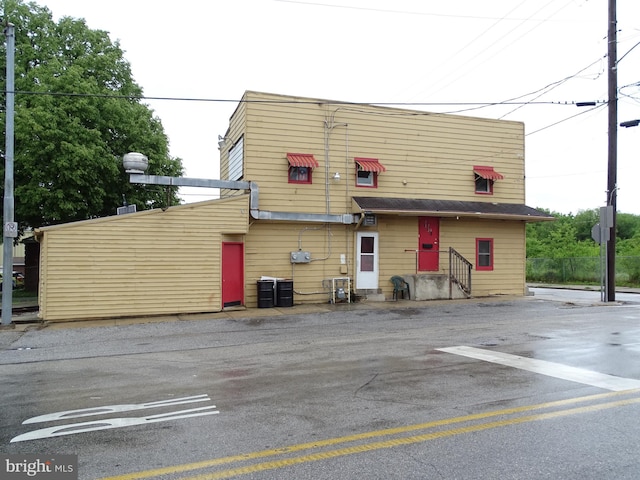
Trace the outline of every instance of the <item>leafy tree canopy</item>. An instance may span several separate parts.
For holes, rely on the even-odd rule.
[[[599,209],[595,209],[580,211],[576,214],[563,214],[540,209],[554,216],[556,220],[552,222],[544,222],[527,224],[527,258],[564,258],[594,256],[599,256],[599,246],[593,240],[591,236],[591,230],[599,221]],[[616,218],[616,250],[618,255],[633,256],[640,255],[640,216],[626,213],[617,213]]]
[[[175,191],[168,197],[163,187],[130,184],[121,164],[123,154],[132,151],[142,152],[149,157],[149,174],[178,176],[183,173],[182,160],[170,157],[167,137],[160,121],[149,107],[142,103],[142,88],[133,81],[130,65],[125,59],[118,42],[112,42],[105,31],[89,29],[84,20],[65,17],[55,22],[48,8],[18,0],[0,0],[8,22],[15,25],[15,203],[15,217],[22,229],[110,215],[123,203],[123,195],[129,204],[136,204],[139,210],[180,203]],[[6,71],[6,51],[2,45],[0,64],[2,72]],[[5,110],[3,101],[1,116],[4,125]],[[7,90],[2,74],[2,92]],[[0,169],[4,179],[4,161]],[[1,148],[4,158],[4,144]]]

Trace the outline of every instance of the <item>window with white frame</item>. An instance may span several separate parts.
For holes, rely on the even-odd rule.
[[[228,180],[235,181],[239,180],[243,178],[243,158],[244,154],[243,149],[243,137],[239,137],[241,138],[233,145],[229,151],[229,165]]]
[[[360,187],[377,188],[378,184],[378,174],[387,170],[377,159],[371,158],[354,158],[356,165],[356,186]]]

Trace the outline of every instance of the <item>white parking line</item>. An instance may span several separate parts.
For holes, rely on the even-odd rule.
[[[566,380],[593,386],[613,391],[620,391],[640,388],[640,380],[618,377],[547,361],[530,358],[466,346],[456,346],[452,347],[442,348],[436,350],[507,366]]]

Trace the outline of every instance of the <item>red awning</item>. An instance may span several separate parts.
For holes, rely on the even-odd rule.
[[[317,161],[312,154],[287,153],[287,159],[290,166],[296,167],[300,167],[317,168],[319,165]]]
[[[380,163],[379,163],[378,159],[368,158],[354,158],[355,162],[363,171],[374,172],[385,172],[386,168]]]
[[[504,178],[504,176],[498,172],[494,171],[493,167],[487,166],[474,166],[473,169],[474,173],[485,179],[492,180],[500,180]]]

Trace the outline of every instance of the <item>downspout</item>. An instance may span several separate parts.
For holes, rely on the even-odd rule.
[[[330,196],[329,177],[330,173],[329,162],[329,138],[330,132],[332,127],[329,126],[328,120],[324,120],[324,143],[325,165],[325,191],[326,213],[330,215]]]

